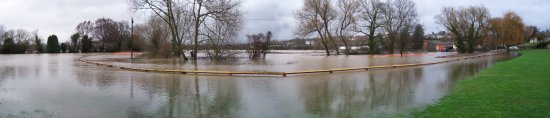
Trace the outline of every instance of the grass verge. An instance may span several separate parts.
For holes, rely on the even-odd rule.
[[[539,117],[550,117],[550,50],[531,50],[519,51],[523,55],[515,59],[498,63],[491,67],[483,71],[477,76],[471,79],[460,81],[455,91],[449,95],[445,97],[438,103],[425,109],[424,111],[414,113],[415,117],[442,117],[446,118],[467,117]]]

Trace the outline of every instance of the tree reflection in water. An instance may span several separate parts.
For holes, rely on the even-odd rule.
[[[403,114],[407,115],[410,111],[433,103],[452,90],[456,80],[463,79],[474,75],[495,62],[506,59],[501,57],[490,57],[428,66],[354,72],[347,72],[328,74],[316,74],[283,78],[277,77],[205,76],[138,72],[126,71],[81,63],[74,63],[70,60],[78,59],[79,55],[10,55],[3,58],[8,60],[0,62],[0,114],[16,114],[20,111],[38,111],[48,113],[54,113],[55,117],[156,117],[169,118],[192,117],[204,118],[217,117],[382,117]],[[330,64],[323,63],[315,66],[324,68],[334,66]],[[332,57],[315,57],[329,62]],[[375,64],[380,62],[360,62],[366,65]],[[394,62],[402,59],[393,60],[389,59],[381,61]],[[335,64],[348,64],[352,62],[339,62]],[[195,69],[200,70],[199,66],[195,63]],[[41,117],[32,114],[28,117]]]

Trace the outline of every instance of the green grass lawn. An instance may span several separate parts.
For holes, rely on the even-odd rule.
[[[428,107],[423,111],[413,114],[417,117],[441,117],[445,118],[466,117],[466,118],[473,117],[512,117],[516,118],[543,117],[550,118],[550,50],[526,50],[521,52],[522,56],[512,60],[498,63],[488,69],[483,71],[477,76],[471,79],[460,81],[455,91],[448,96],[444,97],[439,103]]]

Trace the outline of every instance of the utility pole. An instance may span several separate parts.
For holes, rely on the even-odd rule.
[[[129,42],[131,54],[131,59],[133,59],[133,48],[134,50],[133,44],[133,40],[134,34],[133,36],[134,29],[134,25],[133,27],[134,21],[132,17],[131,20],[131,30],[130,43]]]

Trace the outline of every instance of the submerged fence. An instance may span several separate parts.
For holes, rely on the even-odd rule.
[[[234,76],[239,75],[262,76],[279,76],[286,77],[292,75],[316,74],[321,73],[332,73],[336,72],[355,71],[366,71],[374,69],[382,69],[399,68],[419,66],[433,65],[436,64],[451,62],[464,60],[497,55],[505,53],[503,52],[497,52],[497,53],[477,55],[464,57],[448,60],[433,62],[424,63],[410,64],[387,65],[381,66],[374,66],[354,68],[339,68],[335,69],[317,70],[292,71],[290,72],[251,72],[219,71],[197,70],[172,70],[162,69],[140,68],[128,67],[110,64],[91,61],[85,60],[85,56],[79,58],[79,61],[90,64],[92,64],[125,70],[132,71],[149,72],[166,73],[189,74],[194,74],[198,75],[202,74],[213,75],[225,75]]]

